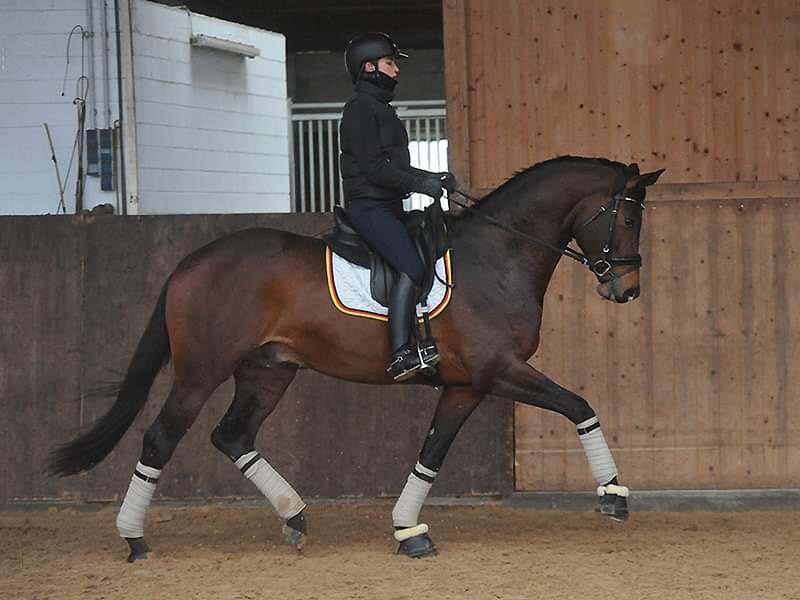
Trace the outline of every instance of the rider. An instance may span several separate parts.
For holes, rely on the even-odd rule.
[[[439,202],[443,187],[449,191],[455,189],[455,177],[449,173],[436,173],[410,167],[407,132],[390,104],[400,70],[396,59],[407,57],[386,33],[365,33],[351,40],[345,50],[345,64],[354,84],[354,92],[344,108],[340,131],[340,167],[347,210],[353,226],[372,248],[398,271],[399,278],[390,294],[388,312],[390,345],[393,357],[387,370],[397,382],[413,376],[421,367],[420,353],[426,364],[435,365],[440,358],[433,340],[426,340],[419,349],[409,345],[410,327],[415,322],[417,298],[424,274],[423,266],[402,220],[404,214],[402,200],[413,192],[421,192]]]

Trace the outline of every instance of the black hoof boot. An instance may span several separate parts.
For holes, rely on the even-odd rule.
[[[395,531],[395,538],[400,542],[397,553],[413,558],[420,558],[436,556],[438,552],[427,532],[428,530],[427,525],[422,524],[411,528],[401,528]]]
[[[125,538],[130,548],[130,553],[127,562],[132,563],[138,560],[145,560],[149,558],[150,548],[145,542],[143,537],[137,538]]]
[[[623,486],[608,484],[610,485],[598,487],[598,492],[600,507],[599,512],[615,521],[622,522],[626,521],[629,516],[629,511],[627,502],[628,488]]]
[[[412,537],[400,542],[397,553],[402,554],[411,558],[423,558],[436,556],[438,552],[434,544],[428,534],[424,533]]]
[[[303,510],[301,512],[287,520],[283,527],[282,531],[285,539],[288,544],[296,548],[298,552],[302,550],[306,541],[306,522]]]

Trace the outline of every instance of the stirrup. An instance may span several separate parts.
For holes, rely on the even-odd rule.
[[[392,361],[387,370],[392,376],[395,381],[403,381],[412,377],[420,370],[422,364],[419,360],[418,352],[411,351],[407,346],[394,354]]]
[[[429,338],[421,341],[418,343],[417,350],[420,362],[420,368],[423,373],[428,376],[432,376],[437,374],[436,366],[440,361],[440,355],[433,339]]]

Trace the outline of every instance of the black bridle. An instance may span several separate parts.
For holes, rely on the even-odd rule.
[[[610,250],[613,240],[619,208],[622,202],[632,202],[644,210],[644,203],[621,193],[617,193],[612,198],[609,205],[600,207],[596,213],[580,226],[573,231],[573,235],[592,223],[602,215],[609,211],[610,216],[607,240],[601,252],[601,256],[587,265],[590,269],[600,280],[617,265],[632,265],[637,269],[641,267],[642,259],[640,254],[629,256],[612,256]]]
[[[601,256],[593,260],[588,257],[581,252],[567,246],[563,248],[551,244],[508,226],[452,198],[452,193],[447,200],[469,211],[480,218],[502,229],[576,261],[589,268],[602,283],[617,278],[615,277],[604,278],[616,265],[633,265],[635,269],[640,268],[642,263],[641,254],[630,256],[613,256],[610,250],[612,246],[618,212],[622,202],[631,202],[644,209],[644,203],[628,196],[621,192],[613,195],[608,205],[600,207],[590,218],[573,231],[573,237],[582,229],[590,225],[605,213],[609,212],[610,218],[607,240],[601,252]],[[458,189],[452,191],[475,203],[480,201]]]

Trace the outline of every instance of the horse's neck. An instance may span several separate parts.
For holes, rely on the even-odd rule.
[[[481,219],[478,215],[472,215],[469,219],[468,227],[461,228],[453,239],[454,256],[457,263],[464,261],[468,266],[469,277],[480,287],[485,288],[502,285],[502,290],[497,291],[503,295],[521,298],[542,298],[561,255],[534,242]],[[509,227],[554,246],[559,246],[559,225],[542,221],[529,230],[520,230],[513,221]]]
[[[486,210],[493,218],[514,229],[524,231],[535,237],[556,242],[564,233],[568,233],[570,224],[567,219],[580,201],[592,192],[589,185],[576,184],[574,173],[566,170],[557,170],[552,173],[535,180],[528,186],[520,186],[515,192],[509,191],[504,198],[497,198]]]
[[[557,173],[549,177],[543,178],[527,188],[521,185],[518,190],[505,192],[504,197],[494,198],[487,202],[487,206],[476,206],[476,211],[481,214],[470,216],[469,227],[476,229],[468,237],[487,235],[486,226],[499,230],[505,227],[504,236],[515,235],[507,230],[512,230],[554,246],[560,246],[567,243],[572,235],[573,213],[580,200],[592,191],[576,188],[567,173]],[[540,246],[522,236],[517,236],[520,247],[541,250]],[[503,226],[489,225],[482,215],[499,223]]]
[[[470,215],[459,233],[457,245],[463,248],[457,255],[465,254],[480,264],[481,268],[504,273],[505,280],[518,289],[505,289],[506,294],[521,294],[529,297],[542,298],[561,255],[528,238],[532,238],[550,246],[563,247],[571,239],[575,208],[582,198],[590,194],[593,190],[578,188],[567,173],[555,173],[549,177],[543,178],[527,189],[521,187],[516,193],[508,192],[506,198],[493,198],[490,205],[478,208],[478,212],[500,223],[504,227],[499,227],[488,222],[479,215]],[[527,238],[502,228],[524,233]]]

